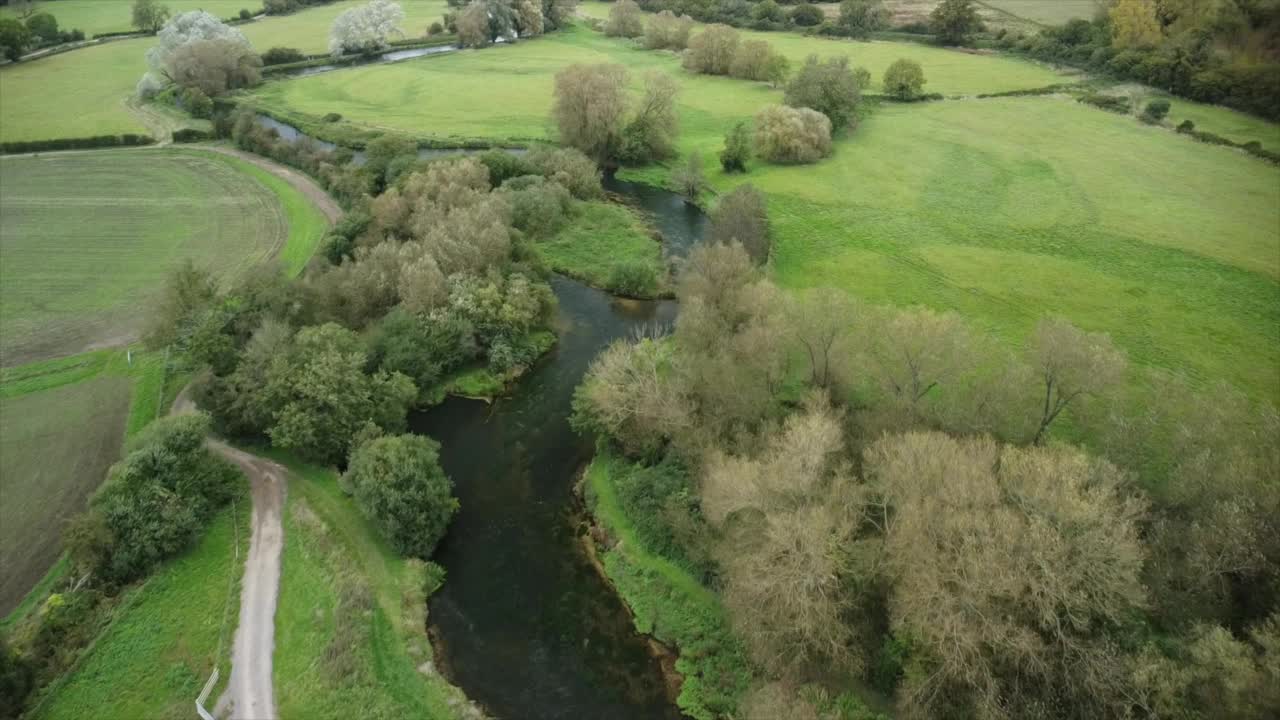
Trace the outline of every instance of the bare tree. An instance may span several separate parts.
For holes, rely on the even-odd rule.
[[[728,25],[720,24],[711,24],[702,33],[689,40],[687,49],[683,57],[683,66],[693,72],[717,75],[727,75],[731,68],[739,42],[738,32]]]
[[[687,47],[694,21],[686,15],[682,15],[677,18],[670,10],[665,10],[655,15],[650,17],[645,29],[645,46],[649,49],[667,49],[681,51]]]
[[[691,420],[691,408],[670,343],[648,338],[633,342],[622,340],[613,343],[593,361],[585,379],[574,397],[574,421],[577,426],[601,432],[617,440],[629,453],[644,454],[655,452],[670,437],[688,428]]]
[[[666,159],[676,156],[675,141],[679,127],[678,117],[675,106],[675,100],[680,87],[672,77],[664,73],[655,71],[645,75],[645,90],[631,114],[631,118],[624,131],[623,147],[621,153],[626,161],[640,163]]]
[[[789,301],[787,326],[791,334],[799,343],[809,361],[811,386],[826,388],[833,379],[833,363],[836,358],[849,352],[847,343],[857,322],[858,307],[846,293],[829,288],[820,288],[800,292]]]
[[[645,31],[643,16],[641,9],[634,0],[618,0],[610,10],[608,18],[604,26],[606,36],[633,38],[643,35]]]
[[[1114,347],[1108,334],[1083,332],[1062,317],[1050,317],[1041,321],[1035,330],[1030,349],[1031,364],[1043,380],[1043,405],[1037,429],[1032,440],[1033,444],[1041,444],[1049,427],[1065,408],[1081,397],[1102,395],[1116,386],[1122,380],[1127,364],[1125,356]]]
[[[739,242],[756,263],[764,264],[769,260],[771,246],[769,224],[764,194],[749,184],[744,184],[735,188],[720,199],[712,215],[712,224],[710,230],[710,239],[714,242],[724,243]]]

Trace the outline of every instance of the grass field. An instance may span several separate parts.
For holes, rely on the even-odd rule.
[[[1109,332],[1138,364],[1184,371],[1197,380],[1225,378],[1255,396],[1280,402],[1280,169],[1234,150],[1210,146],[1064,99],[1026,98],[881,107],[853,136],[839,142],[835,157],[805,169],[758,165],[745,177],[728,178],[709,166],[708,173],[721,190],[746,180],[767,192],[776,235],[774,273],[790,288],[832,284],[875,302],[954,309],[1018,345],[1043,313],[1061,313],[1087,329]]]
[[[415,717],[436,720],[462,716],[462,696],[432,671],[424,673],[417,668],[430,666],[431,648],[426,636],[424,564],[399,557],[382,539],[341,490],[334,472],[295,462],[286,456],[275,454],[291,468],[285,519],[285,547],[279,600],[274,675],[278,707],[281,718]]]
[[[239,583],[247,550],[250,505],[247,496],[217,515],[193,549],[164,565],[120,605],[116,620],[101,636],[76,669],[46,695],[46,699],[29,717],[41,720],[100,718],[174,718],[194,716],[193,702],[216,663],[224,677],[212,697],[216,698],[230,672],[229,655],[239,607]]]
[[[979,4],[1002,11],[1033,22],[1046,25],[1059,25],[1076,18],[1091,19],[1099,4],[1094,0],[979,0]]]
[[[89,37],[101,33],[132,31],[131,20],[132,0],[46,0],[33,3],[37,12],[48,12],[56,17],[60,29],[80,29]],[[202,9],[222,19],[237,18],[240,8],[246,8],[256,13],[262,10],[262,0],[166,0],[164,4],[176,15],[192,10]],[[16,16],[12,9],[0,7],[0,17]]]
[[[1171,108],[1165,122],[1175,126],[1185,120],[1191,120],[1199,130],[1206,130],[1240,143],[1259,141],[1264,148],[1280,153],[1280,125],[1239,111],[1224,107],[1191,102],[1170,97]]]
[[[537,241],[534,246],[548,266],[558,272],[582,280],[595,287],[609,287],[610,276],[614,267],[620,264],[637,264],[651,267],[655,276],[661,283],[664,274],[661,245],[651,236],[650,231],[634,210],[625,206],[609,203],[591,202],[578,204],[575,214],[561,231],[551,238]]]
[[[66,520],[84,508],[87,498],[102,481],[107,467],[119,457],[122,439],[137,432],[155,418],[175,391],[180,379],[166,378],[163,354],[132,352],[132,364],[125,350],[104,350],[0,371],[0,513],[0,614],[9,613],[61,554],[61,532]]]
[[[278,253],[295,270],[304,264],[324,231],[324,220],[303,196],[286,183],[237,159],[201,152],[173,150],[77,153],[0,159],[0,236],[0,313],[5,318],[0,340],[0,362],[7,366],[81,351],[96,344],[117,344],[135,335],[146,319],[141,302],[157,290],[170,268],[187,258],[229,277]]]
[[[256,101],[278,112],[294,111],[316,116],[334,112],[366,126],[444,138],[545,139],[550,133],[548,121],[555,73],[571,63],[619,62],[630,70],[633,86],[639,90],[648,71],[666,72],[679,79],[682,89],[679,99],[683,137],[720,137],[735,121],[752,116],[763,105],[780,101],[782,93],[763,84],[685,73],[673,53],[646,51],[580,27],[512,46],[465,52],[390,65],[365,67],[266,84],[253,94]],[[1038,87],[1062,80],[1050,70],[1018,60],[961,53],[909,43],[854,43],[805,37],[787,33],[761,34],[799,63],[809,54],[851,54],[856,63],[868,66],[876,78],[897,57],[912,57],[923,63],[931,91],[959,93]],[[500,92],[502,102],[494,103],[494,92]]]

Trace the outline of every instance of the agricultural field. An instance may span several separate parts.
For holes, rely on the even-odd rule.
[[[299,267],[324,232],[323,218],[296,190],[237,159],[209,153],[173,150],[139,150],[58,154],[33,157],[6,157],[0,161],[0,177],[6,189],[0,201],[0,258],[0,310],[6,318],[0,353],[6,366],[82,351],[95,345],[118,344],[136,336],[146,318],[139,308],[144,299],[156,291],[169,268],[187,258],[216,269],[227,278],[280,253]]]
[[[319,116],[333,111],[361,126],[422,134],[425,128],[437,139],[483,138],[522,141],[546,139],[552,131],[548,123],[555,73],[570,63],[617,62],[629,68],[633,87],[639,90],[648,71],[664,72],[680,80],[682,91],[678,101],[682,125],[682,140],[719,138],[735,121],[751,117],[763,105],[780,102],[782,93],[762,83],[749,83],[721,77],[695,76],[681,70],[678,57],[668,52],[651,52],[579,27],[528,42],[383,66],[370,66],[267,84],[253,94],[253,101],[274,112]],[[915,58],[927,69],[930,91],[963,94],[1041,87],[1063,81],[1057,73],[1031,63],[952,51],[915,44],[884,42],[857,43],[805,37],[788,33],[743,33],[762,36],[798,64],[809,54],[850,54],[855,64],[867,66],[872,71],[874,91],[885,68],[899,57]],[[501,92],[502,103],[493,103],[493,92]]]
[[[131,22],[131,0],[45,0],[32,3],[36,12],[48,12],[56,17],[60,30],[81,29],[90,38],[96,34],[134,31]],[[255,13],[262,11],[261,0],[165,0],[164,5],[168,6],[174,15],[193,10],[205,10],[222,19],[236,18],[243,7]],[[12,9],[4,7],[0,9],[0,17],[17,16]]]
[[[979,4],[1041,25],[1058,25],[1073,19],[1088,19],[1093,16],[1099,5],[1098,0],[980,0]]]
[[[222,677],[212,696],[215,700],[229,675],[229,655],[239,607],[240,584],[249,538],[250,503],[243,499],[219,513],[193,547],[162,567],[140,587],[130,591],[116,611],[116,619],[93,646],[82,662],[27,715],[38,720],[55,720],[94,717],[110,718],[185,717],[194,714],[192,704],[216,664]]]
[[[109,466],[119,458],[132,387],[128,377],[104,375],[82,382],[0,400],[0,494],[4,499],[0,511],[0,616],[10,611],[61,554],[61,533],[65,519],[84,509],[87,496],[97,487]]]

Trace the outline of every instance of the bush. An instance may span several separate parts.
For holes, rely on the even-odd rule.
[[[768,42],[761,40],[751,40],[741,43],[737,48],[730,67],[730,75],[737,78],[758,81],[767,81],[772,79],[771,75],[779,65],[780,60],[785,62],[785,58],[774,51],[772,47]]]
[[[278,65],[303,61],[307,58],[301,51],[295,48],[281,47],[272,47],[261,56],[262,62],[264,66]]]
[[[190,87],[183,90],[181,96],[181,103],[185,110],[194,117],[206,119],[211,117],[213,113],[213,101],[201,89],[194,87]]]
[[[822,24],[825,19],[825,15],[820,8],[813,4],[808,3],[804,3],[797,6],[791,11],[790,16],[791,22],[798,26],[805,27],[813,27]]]
[[[725,24],[712,24],[705,31],[690,40],[682,62],[684,68],[693,72],[717,75],[725,75],[729,73],[736,54],[739,42],[739,36],[736,30]]]
[[[1176,127],[1176,131],[1183,134],[1190,133],[1195,130],[1194,122],[1188,119],[1183,121]]]
[[[192,128],[183,128],[173,132],[172,137],[174,143],[191,143],[214,139],[212,133],[203,130]]]
[[[926,82],[922,67],[917,63],[908,59],[898,59],[888,67],[884,75],[883,82],[885,93],[900,100],[910,100],[920,95],[923,86]]]
[[[1142,118],[1147,122],[1154,124],[1160,123],[1168,115],[1171,105],[1169,101],[1161,98],[1150,101],[1146,106],[1143,112]]]
[[[453,484],[439,465],[439,443],[418,434],[376,438],[362,445],[352,453],[348,469],[343,478],[346,487],[350,488],[362,512],[401,554],[429,560],[459,506],[452,494]]]
[[[497,188],[510,179],[534,174],[538,171],[523,158],[513,153],[500,149],[492,149],[480,155],[478,160],[488,169],[491,188]]]
[[[641,262],[631,261],[615,264],[611,270],[607,282],[608,289],[613,293],[625,296],[638,298],[651,297],[657,288],[657,275],[655,270],[651,265]]]
[[[91,500],[88,519],[80,522],[78,527],[92,531],[75,533],[68,537],[68,548],[78,566],[109,582],[125,583],[145,575],[161,561],[185,549],[215,510],[228,502],[236,491],[237,470],[211,453],[205,443],[210,419],[201,413],[158,419],[136,440],[126,458],[112,467],[104,484]]]
[[[1114,96],[1097,93],[1090,93],[1078,98],[1078,102],[1086,103],[1107,111],[1123,114],[1130,114],[1132,107],[1130,100],[1126,97],[1120,96]]]
[[[785,103],[794,108],[808,108],[820,112],[829,119],[832,132],[838,131],[854,123],[858,106],[861,100],[861,87],[866,84],[869,74],[865,69],[852,69],[846,56],[829,58],[821,63],[816,55],[810,55],[795,77],[788,83],[785,94]]]
[[[561,228],[572,206],[572,197],[568,190],[559,184],[539,176],[526,176],[511,179],[503,186],[503,190],[511,205],[513,226],[533,237],[549,237]]]
[[[649,49],[669,49],[678,51],[683,50],[687,47],[692,29],[693,21],[690,17],[683,15],[677,18],[670,10],[665,10],[650,18],[646,26],[644,39],[645,45]]]
[[[740,121],[734,125],[725,138],[725,148],[720,154],[720,161],[725,172],[746,172],[747,166],[751,153],[751,138],[746,122]]]
[[[560,148],[538,147],[528,153],[524,158],[539,174],[564,186],[577,199],[596,199],[603,195],[599,170],[595,163],[579,151],[569,148]]]
[[[604,34],[608,36],[632,38],[639,37],[645,33],[645,26],[641,9],[633,0],[620,0],[614,4],[609,13],[609,17],[604,26]]]
[[[739,242],[756,263],[763,264],[769,259],[771,248],[770,231],[764,195],[749,184],[742,184],[721,199],[713,212],[709,238],[712,242],[728,244],[734,242]]]
[[[763,108],[756,116],[755,146],[758,155],[766,160],[777,163],[811,163],[829,155],[831,151],[831,122],[825,115],[809,108],[798,108],[774,105]]]
[[[238,16],[240,20],[245,21],[250,20],[253,16],[253,12],[246,8],[243,8],[239,11]]]
[[[436,21],[431,23],[427,30],[428,37],[433,37],[444,33],[444,28],[440,21]]]

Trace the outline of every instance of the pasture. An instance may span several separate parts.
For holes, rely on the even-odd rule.
[[[0,200],[0,311],[6,319],[0,342],[0,362],[8,366],[81,351],[94,346],[118,345],[136,336],[145,321],[143,301],[157,290],[168,270],[188,257],[228,278],[281,252],[297,266],[325,230],[317,211],[291,187],[237,159],[202,152],[171,150],[141,150],[74,153],[0,159],[0,178],[6,190]]]
[[[679,79],[682,89],[679,99],[683,140],[719,138],[735,121],[751,117],[763,105],[780,102],[782,93],[764,84],[685,73],[674,53],[648,51],[579,27],[527,42],[382,66],[369,66],[267,84],[252,94],[253,101],[275,112],[319,116],[333,111],[362,126],[449,139],[482,138],[518,141],[546,139],[552,131],[548,123],[555,73],[572,63],[621,63],[629,69],[633,87],[639,90],[648,71],[664,72]],[[1063,81],[1055,72],[1028,62],[958,52],[911,43],[875,42],[861,43],[805,37],[789,33],[744,33],[744,37],[760,35],[798,64],[809,54],[829,55],[846,54],[872,72],[875,91],[885,68],[899,57],[915,58],[927,68],[930,91],[959,94],[1035,88]]]
[[[134,31],[131,22],[132,0],[57,0],[53,2],[33,2],[35,12],[48,12],[56,17],[60,30],[81,29],[89,38],[96,34]],[[262,10],[261,0],[166,0],[163,4],[169,7],[173,15],[197,9],[208,11],[223,20],[238,17],[239,9],[246,8],[255,13]],[[11,8],[0,8],[0,17],[17,16]]]

